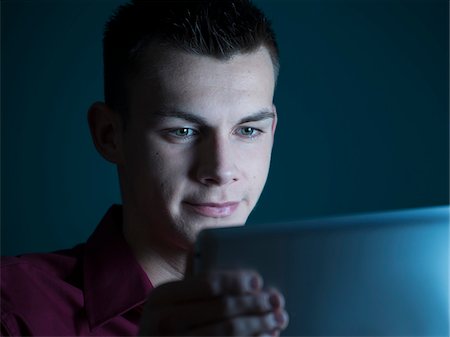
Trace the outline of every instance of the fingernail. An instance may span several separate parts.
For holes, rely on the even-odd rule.
[[[286,318],[284,314],[281,312],[276,312],[275,315],[275,320],[281,325],[282,325],[286,322]]]
[[[274,293],[270,295],[269,300],[270,303],[273,308],[277,308],[280,307],[280,299],[278,295]]]
[[[261,289],[262,282],[258,276],[255,275],[251,277],[250,282],[250,288],[253,290],[257,290]]]

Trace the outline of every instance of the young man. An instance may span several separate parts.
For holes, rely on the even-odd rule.
[[[139,332],[144,335],[259,335],[276,334],[288,324],[282,295],[275,290],[263,288],[263,281],[256,271],[238,270],[217,271],[206,275],[191,275],[187,267],[189,254],[198,232],[203,228],[244,224],[262,192],[268,173],[277,117],[272,100],[278,69],[278,51],[273,32],[265,16],[247,0],[209,1],[137,1],[120,7],[106,27],[104,41],[105,103],[97,102],[90,107],[88,118],[93,140],[99,153],[118,168],[123,205],[112,207],[87,242],[72,249],[48,254],[37,254],[5,259],[2,264],[2,333],[6,335],[135,335]]]

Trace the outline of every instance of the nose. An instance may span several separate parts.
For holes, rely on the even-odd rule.
[[[195,175],[197,180],[204,185],[213,186],[220,186],[229,184],[239,180],[238,174],[239,172],[236,165],[236,146],[227,136],[213,135],[204,140],[198,149],[198,155]]]

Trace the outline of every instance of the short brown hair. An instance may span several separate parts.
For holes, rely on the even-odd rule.
[[[278,73],[279,65],[279,52],[274,33],[268,20],[262,12],[249,0],[199,0],[195,1],[171,0],[156,1],[152,0],[135,0],[130,3],[120,6],[106,24],[103,41],[104,83],[105,101],[107,105],[123,114],[127,111],[128,103],[128,85],[132,79],[134,74],[139,71],[139,60],[145,48],[152,42],[156,42],[160,45],[168,45],[195,54],[211,56],[225,61],[237,53],[246,53],[254,51],[261,46],[265,46],[269,51],[272,61],[276,78]]]

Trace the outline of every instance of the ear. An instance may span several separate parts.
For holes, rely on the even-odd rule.
[[[272,105],[273,111],[275,114],[275,116],[273,120],[272,127],[272,135],[275,135],[276,128],[278,120],[277,110],[275,105],[273,103]]]
[[[104,102],[95,102],[90,106],[88,113],[88,121],[93,142],[98,152],[107,160],[118,165],[121,162],[123,157],[122,152],[122,120],[118,113],[109,108]]]

